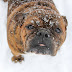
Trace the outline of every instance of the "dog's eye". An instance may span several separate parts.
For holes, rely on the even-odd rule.
[[[33,25],[29,25],[25,27],[29,30],[34,29],[34,26]]]
[[[55,32],[60,33],[61,33],[61,29],[60,28],[56,28],[55,31]]]

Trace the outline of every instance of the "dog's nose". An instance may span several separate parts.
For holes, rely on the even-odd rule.
[[[46,38],[50,37],[49,33],[45,30],[41,30],[37,32],[37,36]]]

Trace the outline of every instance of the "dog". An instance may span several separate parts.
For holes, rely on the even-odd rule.
[[[16,62],[20,62],[24,59],[21,54],[25,54],[30,52],[33,53],[37,54],[48,55],[54,56],[58,53],[57,52],[60,48],[64,42],[66,38],[67,24],[68,26],[67,20],[65,16],[61,16],[56,7],[53,1],[54,0],[4,0],[5,2],[8,1],[8,10],[7,27],[7,37],[8,43],[12,53],[13,53],[14,56],[12,57],[12,61]]]

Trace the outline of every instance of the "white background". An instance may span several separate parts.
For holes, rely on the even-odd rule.
[[[43,55],[27,54],[24,55],[25,61],[20,64],[21,63],[18,63],[16,64],[11,61],[12,54],[8,46],[7,41],[7,33],[6,29],[7,17],[7,3],[4,3],[4,2],[0,0],[0,72],[72,72],[72,0],[54,0],[55,3],[57,8],[59,11],[61,15],[65,15],[67,17],[68,23],[67,32],[67,36],[66,40],[60,49],[55,57],[52,57],[48,55],[43,56]]]

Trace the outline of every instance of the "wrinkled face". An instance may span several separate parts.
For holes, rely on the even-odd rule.
[[[25,19],[24,25],[22,31],[22,36],[24,43],[24,45],[26,52],[33,52],[37,54],[48,54],[54,56],[52,55],[56,55],[57,52],[60,47],[63,43],[65,39],[66,35],[66,28],[65,23],[62,17],[57,13],[56,13],[53,11],[52,11],[37,10],[28,15]]]

